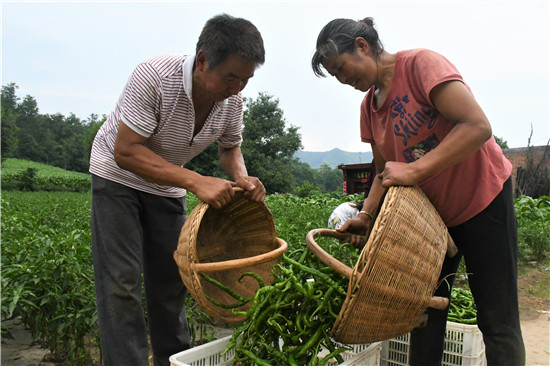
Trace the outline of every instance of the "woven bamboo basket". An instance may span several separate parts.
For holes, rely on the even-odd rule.
[[[424,312],[429,307],[444,309],[448,304],[448,298],[433,297],[437,284],[445,254],[449,251],[449,256],[456,254],[456,248],[440,216],[419,187],[408,187],[396,186],[388,189],[367,240],[353,269],[345,265],[325,252],[314,240],[319,235],[343,239],[350,235],[331,230],[319,229],[310,231],[306,237],[307,246],[318,258],[333,269],[349,278],[348,293],[332,329],[332,335],[337,341],[350,344],[375,342],[388,339],[406,334],[425,320]]]
[[[260,276],[266,286],[272,281],[271,267],[278,262],[279,258],[287,248],[287,243],[281,239],[277,238],[272,214],[265,203],[253,202],[248,200],[241,189],[236,188],[234,196],[231,201],[220,209],[216,209],[203,202],[199,202],[189,215],[181,231],[177,249],[174,254],[181,278],[191,295],[206,313],[215,319],[228,323],[238,322],[244,320],[242,316],[234,314],[232,308],[225,308],[213,303],[209,298],[228,307],[239,302],[224,290],[208,281],[200,274],[203,273],[245,298],[252,298],[259,287],[259,282],[253,277],[242,275],[247,272],[253,272]],[[250,303],[234,308],[237,311],[245,311],[250,307]]]

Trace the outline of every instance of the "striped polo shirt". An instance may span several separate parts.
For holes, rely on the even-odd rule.
[[[114,109],[97,133],[92,146],[89,171],[93,174],[138,190],[166,197],[182,197],[187,192],[182,188],[166,186],[151,183],[131,172],[118,167],[114,159],[114,147],[120,120],[137,133],[147,138],[146,146],[169,162],[178,166],[182,166],[214,142],[224,147],[241,146],[242,136],[243,102],[240,93],[215,104],[201,131],[193,139],[195,116],[192,99],[192,77],[195,56],[168,56],[164,55],[152,58],[138,65],[131,75]]]

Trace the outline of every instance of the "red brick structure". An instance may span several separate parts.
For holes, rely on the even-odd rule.
[[[376,173],[374,167],[374,161],[370,163],[354,164],[342,164],[338,165],[338,169],[341,169],[343,173],[343,193],[346,194],[365,193],[365,198],[368,194],[374,177]]]
[[[337,167],[343,171],[343,194],[363,193],[368,194],[373,177],[376,174],[374,170],[374,162],[367,164],[350,164],[348,165],[342,164]],[[527,159],[529,151],[532,150],[533,161],[535,165],[541,163],[541,166],[550,172],[550,146],[534,146],[528,147],[503,149],[504,155],[509,159],[513,166],[512,175],[515,183],[517,182],[518,172],[523,170],[524,175],[527,165]],[[519,194],[516,188],[516,194]]]
[[[513,176],[514,182],[517,182],[518,174],[518,169],[520,172],[527,167],[527,159],[529,151],[531,149],[534,164],[536,165],[540,163],[542,168],[544,168],[550,172],[550,145],[544,146],[533,146],[529,147],[515,148],[503,149],[504,155],[509,159],[513,166],[513,170],[512,174]]]

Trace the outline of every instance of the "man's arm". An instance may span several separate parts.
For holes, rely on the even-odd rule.
[[[195,194],[201,200],[216,208],[219,208],[229,202],[234,193],[232,183],[226,180],[218,178],[203,176],[197,173],[170,163],[144,145],[148,139],[140,135],[132,130],[122,122],[120,122],[114,150],[114,157],[116,162],[120,168],[130,171],[150,182],[162,185],[184,188]]]
[[[237,181],[239,177],[244,177],[248,176],[248,173],[240,147],[236,146],[231,148],[225,148],[218,144],[218,150],[220,161],[221,167],[226,173],[233,181]]]

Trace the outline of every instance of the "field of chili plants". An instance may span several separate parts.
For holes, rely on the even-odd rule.
[[[30,329],[32,336],[48,347],[58,360],[64,360],[66,364],[92,365],[93,351],[98,345],[97,321],[90,242],[90,193],[3,191],[1,200],[2,272],[1,312],[3,320],[18,317]],[[274,216],[278,233],[291,247],[304,246],[306,233],[312,228],[325,227],[329,215],[338,204],[355,198],[336,194],[318,194],[310,197],[300,197],[293,195],[272,195],[267,197],[266,201]],[[188,311],[193,340],[197,342],[209,337],[208,328],[204,326],[210,320],[189,298]],[[188,198],[189,211],[196,205],[197,199],[192,194]]]
[[[85,350],[88,343],[97,341],[95,300],[90,245],[90,195],[82,193],[58,192],[15,192],[2,192],[1,210],[2,214],[1,228],[2,244],[1,264],[2,268],[2,300],[1,311],[3,320],[19,316],[36,340],[41,340],[59,359],[80,360],[83,365],[89,362],[90,355]]]
[[[1,314],[3,320],[18,317],[29,328],[34,338],[41,341],[58,359],[66,364],[92,365],[96,356],[92,351],[97,350],[98,338],[90,242],[90,193],[3,191],[1,200],[2,270]],[[333,209],[344,201],[361,201],[361,195],[345,196],[339,193],[323,194],[314,191],[300,196],[291,194],[276,194],[267,196],[266,203],[273,214],[278,235],[289,244],[288,259],[282,260],[281,281],[291,268],[303,268],[300,251],[305,245],[305,236],[310,229],[326,227],[328,218]],[[545,259],[550,248],[550,197],[534,199],[523,197],[516,200],[522,257],[532,259]],[[189,297],[188,314],[194,342],[203,342],[213,336],[208,331],[209,319]],[[197,204],[197,198],[192,195],[188,197],[189,211]],[[329,320],[338,309],[325,308]],[[303,326],[293,331],[295,336],[303,330]],[[311,294],[307,284],[304,288],[304,294]],[[315,288],[312,298],[320,299]],[[273,320],[274,325],[283,318]],[[315,277],[312,272],[306,278]],[[325,278],[321,275],[318,284]],[[249,350],[240,350],[245,355]]]

